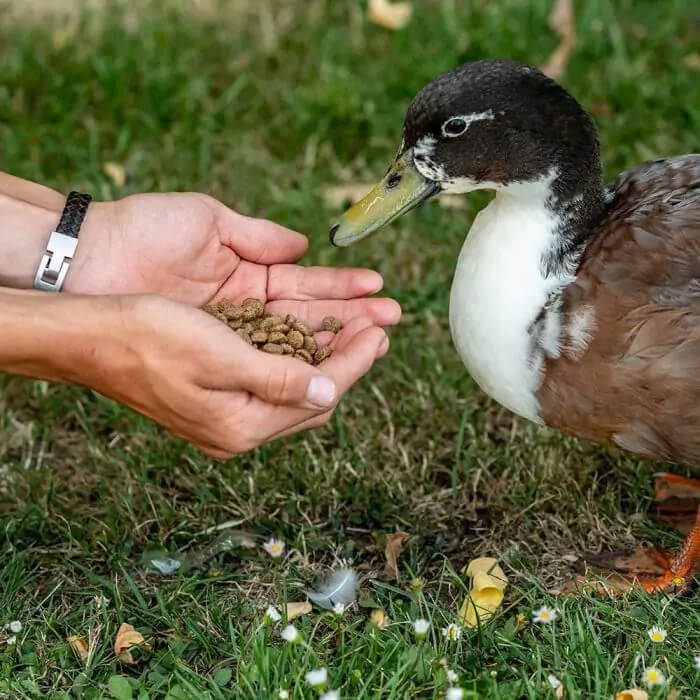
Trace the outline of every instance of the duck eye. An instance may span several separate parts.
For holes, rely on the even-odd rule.
[[[455,117],[446,121],[443,125],[442,130],[444,135],[451,137],[455,137],[460,135],[466,131],[468,125],[465,119],[460,117]]]

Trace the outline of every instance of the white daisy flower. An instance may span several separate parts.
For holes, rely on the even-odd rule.
[[[696,654],[694,657],[694,662],[696,669],[700,670],[700,654]]]
[[[415,620],[412,624],[415,635],[420,639],[422,639],[426,636],[431,624],[428,620],[421,618]]]
[[[319,700],[340,700],[340,692],[337,690],[329,690],[319,696]]]
[[[336,615],[341,616],[344,614],[345,610],[345,606],[344,604],[339,602],[340,603],[336,603],[333,607],[333,611]]]
[[[658,626],[654,626],[648,630],[648,635],[652,642],[661,643],[665,641],[668,634],[666,630]]]
[[[310,671],[305,674],[305,681],[311,686],[315,688],[323,688],[327,683],[328,676],[326,667],[321,668]]]
[[[462,688],[458,687],[451,687],[446,691],[445,700],[462,700],[464,693]]]
[[[553,608],[547,606],[543,606],[538,609],[532,611],[533,621],[539,623],[550,623],[554,621],[558,615],[557,611]]]
[[[289,692],[285,689],[280,689],[278,693],[278,696],[279,700],[288,700],[289,696]]]
[[[552,674],[549,674],[547,678],[548,681],[551,687],[555,689],[561,686],[561,682],[557,677]]]
[[[292,643],[297,642],[300,638],[300,634],[297,628],[293,625],[289,623],[281,632],[281,637],[286,641]]]
[[[447,669],[446,671],[446,675],[448,682],[453,683],[457,682],[458,678],[458,674],[452,670],[451,669]]]
[[[6,638],[5,642],[7,646],[11,646],[15,644],[17,640],[16,635],[15,637],[14,635],[7,638]]]
[[[284,552],[286,546],[283,540],[272,538],[264,542],[262,546],[265,550],[271,557],[276,558],[280,557]]]
[[[274,606],[270,605],[266,610],[263,618],[264,622],[271,623],[278,623],[281,619],[281,615]]]
[[[643,676],[643,681],[649,686],[665,685],[666,679],[664,675],[657,667],[649,667],[644,671]]]
[[[457,624],[451,623],[446,627],[442,628],[442,635],[450,641],[455,641],[461,638],[462,633],[462,629]]]
[[[16,634],[20,633],[23,627],[21,622],[18,620],[14,620],[16,621],[11,621],[7,626],[7,627],[12,633]]]

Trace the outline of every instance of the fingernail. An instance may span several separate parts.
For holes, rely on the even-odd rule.
[[[389,338],[385,335],[379,344],[375,356],[378,358],[383,357],[387,353],[389,346]]]
[[[324,375],[317,375],[312,378],[309,383],[307,388],[306,397],[310,403],[319,407],[328,407],[333,403],[336,392],[335,382],[330,378]]]

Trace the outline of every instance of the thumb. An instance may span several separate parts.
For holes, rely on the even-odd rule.
[[[285,405],[315,410],[326,410],[335,404],[337,392],[335,381],[320,370],[297,359],[263,353],[246,345],[247,352],[241,358],[245,364],[240,367],[238,386],[270,404]]]

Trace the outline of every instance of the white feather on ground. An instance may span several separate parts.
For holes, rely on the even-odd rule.
[[[358,577],[355,571],[351,569],[339,569],[331,574],[327,580],[317,586],[316,590],[309,590],[307,593],[310,600],[320,607],[327,609],[332,609],[334,605],[340,603],[347,605],[355,601],[357,596],[358,582]]]

